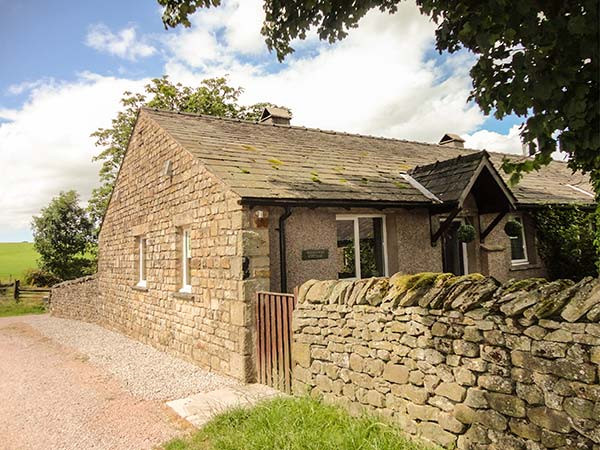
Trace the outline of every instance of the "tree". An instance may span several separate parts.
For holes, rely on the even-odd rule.
[[[103,217],[133,129],[139,108],[143,106],[172,111],[198,113],[216,116],[249,120],[258,120],[263,108],[271,103],[260,103],[249,106],[242,106],[237,103],[243,89],[229,86],[225,77],[204,79],[198,88],[194,88],[170,82],[167,76],[151,80],[145,87],[145,93],[125,92],[121,100],[123,108],[112,121],[111,128],[99,129],[91,135],[96,138],[96,145],[103,149],[93,160],[102,162],[99,174],[101,185],[92,192],[88,208],[93,223],[98,227]]]
[[[599,4],[598,0],[545,1],[533,0],[509,1],[485,0],[480,1],[416,0],[417,6],[437,24],[436,45],[438,51],[454,53],[464,47],[479,58],[470,71],[474,87],[468,100],[474,100],[486,115],[492,113],[498,119],[514,114],[527,119],[521,127],[521,139],[528,147],[533,159],[505,160],[503,167],[511,176],[511,181],[516,184],[524,172],[537,170],[551,161],[551,154],[558,148],[568,154],[570,168],[590,174],[598,199],[600,195],[600,117]],[[358,0],[351,2],[340,0],[314,1],[284,0],[264,0],[264,9],[266,14],[262,30],[269,50],[275,50],[280,61],[295,50],[289,44],[294,38],[304,39],[309,29],[315,28],[320,38],[332,42],[345,38],[350,29],[357,27],[360,19],[371,9],[396,14],[400,0]],[[164,7],[163,22],[165,27],[190,26],[189,16],[199,8],[220,6],[221,0],[157,0]]]
[[[34,240],[34,247],[40,255],[40,268],[54,275],[62,280],[73,279],[91,273],[93,269],[93,262],[85,256],[88,246],[93,243],[93,225],[86,212],[79,204],[79,196],[74,190],[62,192],[56,197],[52,199],[48,206],[42,209],[40,215],[33,218],[32,224]]]

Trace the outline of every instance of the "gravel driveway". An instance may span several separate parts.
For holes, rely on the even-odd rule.
[[[2,437],[1,447],[8,449],[135,449],[152,448],[169,439],[189,430],[189,425],[180,419],[164,405],[165,401],[236,384],[234,380],[206,372],[186,362],[165,354],[145,345],[95,325],[43,315],[0,319],[0,433]]]

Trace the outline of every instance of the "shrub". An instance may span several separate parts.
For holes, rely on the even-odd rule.
[[[39,287],[50,287],[62,281],[60,278],[49,272],[42,269],[28,269],[24,275],[24,283],[27,285]]]
[[[536,223],[538,248],[539,253],[545,264],[550,279],[566,278],[578,281],[587,276],[598,277],[598,268],[597,264],[600,259],[600,251],[593,243],[597,239],[596,218],[596,213],[582,210],[576,206],[566,207],[547,206],[533,213],[533,217]]]

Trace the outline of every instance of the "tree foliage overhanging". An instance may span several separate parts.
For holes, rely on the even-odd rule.
[[[544,1],[530,0],[510,1],[484,0],[478,1],[416,0],[419,10],[436,22],[436,46],[438,51],[456,52],[464,47],[478,58],[471,70],[473,89],[469,98],[477,103],[485,114],[493,113],[498,120],[513,113],[525,119],[520,134],[533,159],[505,160],[504,168],[517,183],[523,172],[536,170],[550,162],[552,153],[558,148],[568,154],[570,168],[590,174],[598,198],[600,198],[600,69],[599,53],[600,49],[599,0]],[[346,37],[350,29],[357,27],[361,18],[372,9],[397,14],[400,0],[358,0],[351,2],[343,0],[264,0],[265,18],[262,29],[268,48],[275,51],[280,61],[295,50],[289,44],[295,39],[304,39],[310,29],[315,29],[321,39],[332,43]],[[221,0],[157,0],[163,7],[163,21],[165,27],[190,26],[189,16],[199,8],[220,6]]]
[[[145,93],[125,92],[121,100],[123,108],[112,121],[111,128],[99,129],[91,135],[96,138],[96,145],[103,149],[93,160],[102,162],[99,174],[101,185],[94,190],[88,206],[92,220],[97,227],[100,223],[108,204],[109,199],[134,126],[139,108],[143,106],[165,110],[203,114],[221,117],[249,120],[258,120],[264,107],[271,105],[270,103],[259,103],[244,107],[237,102],[242,92],[242,88],[230,86],[224,77],[204,79],[197,88],[172,83],[167,76],[151,80],[145,87]]]

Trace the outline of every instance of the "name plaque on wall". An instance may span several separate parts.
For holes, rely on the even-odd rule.
[[[302,253],[302,260],[313,260],[328,259],[329,254],[328,253],[328,249],[310,249],[308,250],[303,250]]]

